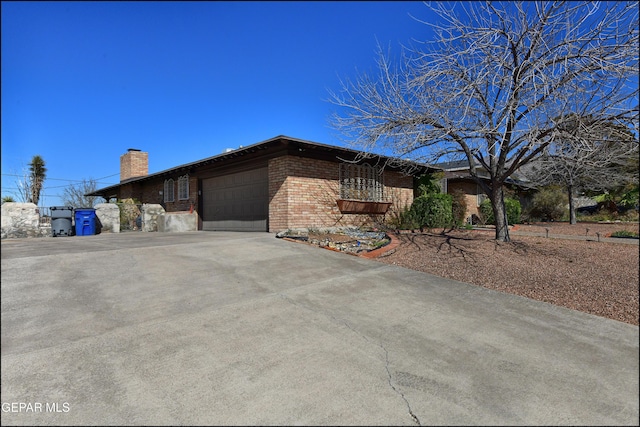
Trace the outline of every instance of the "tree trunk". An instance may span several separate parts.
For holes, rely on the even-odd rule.
[[[570,184],[567,188],[568,194],[569,206],[570,220],[570,224],[574,225],[577,223],[575,205],[574,197],[573,192],[573,188]]]
[[[495,234],[495,239],[499,241],[508,242],[510,241],[506,211],[504,203],[504,197],[503,186],[500,184],[492,183],[492,194],[491,201],[495,222],[496,231]]]

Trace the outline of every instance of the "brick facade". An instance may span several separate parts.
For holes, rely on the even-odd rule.
[[[148,154],[149,153],[131,149],[129,151],[120,157],[120,180],[121,182],[134,177],[142,177],[148,175]]]
[[[291,228],[357,226],[372,225],[377,218],[367,215],[343,214],[339,211],[336,201],[339,197],[339,163],[293,156],[282,156],[269,160],[269,231],[275,232]],[[411,204],[413,200],[413,178],[397,172],[384,171],[385,199],[393,203],[391,209],[397,211]]]
[[[395,170],[385,170],[383,177],[384,201],[392,203],[387,215],[343,214],[338,207],[340,184],[340,157],[348,161],[356,158],[358,153],[351,150],[280,136],[267,141],[157,173],[148,175],[148,153],[132,149],[120,157],[121,173],[121,183],[92,193],[107,199],[133,199],[138,203],[159,204],[169,213],[193,210],[198,213],[200,227],[203,222],[201,210],[210,207],[211,203],[203,199],[199,191],[206,179],[267,167],[268,177],[268,231],[275,232],[293,228],[317,228],[371,225],[385,221],[413,202],[413,178]],[[189,177],[189,197],[185,200],[179,200],[178,179],[186,173]],[[164,182],[173,178],[175,199],[172,203],[164,201]]]
[[[458,190],[462,191],[465,196],[466,206],[466,211],[465,218],[469,218],[473,215],[478,215],[479,210],[478,199],[478,184],[473,181],[467,181],[459,180],[461,181],[448,182],[447,187],[447,193],[451,195],[454,191]]]
[[[174,178],[174,202],[164,202],[164,181],[154,180],[142,183],[136,182],[122,185],[120,191],[119,199],[126,199],[131,198],[140,203],[160,204],[168,212],[189,211],[193,205],[195,211],[198,199],[198,182],[197,177],[189,176],[189,198],[186,200],[178,200],[178,181],[179,175],[171,177],[166,177],[166,179]]]

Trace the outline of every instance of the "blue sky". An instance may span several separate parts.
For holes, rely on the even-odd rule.
[[[378,42],[396,53],[413,38],[429,39],[428,27],[409,16],[427,20],[430,10],[420,2],[11,2],[2,2],[2,129],[2,196],[15,195],[15,174],[21,175],[34,155],[43,156],[48,171],[40,205],[51,206],[63,204],[60,198],[66,185],[85,179],[97,179],[99,188],[119,182],[119,157],[132,147],[149,152],[149,169],[151,173],[218,154],[229,148],[253,144],[281,134],[327,144],[342,145],[327,121],[336,107],[327,101],[329,90],[339,90],[339,78],[348,78],[362,72],[375,70],[375,50]]]

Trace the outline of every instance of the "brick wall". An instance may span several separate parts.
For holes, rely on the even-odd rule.
[[[174,202],[164,202],[164,195],[159,193],[164,192],[164,179],[149,181],[150,182],[125,184],[121,186],[120,193],[120,199],[126,199],[131,198],[139,202],[157,204],[161,204],[168,212],[189,211],[192,203],[195,211],[197,207],[197,178],[189,175],[189,199],[185,200],[178,200],[178,181],[179,175],[170,177],[166,177],[166,179],[173,178],[174,182]]]
[[[447,193],[452,194],[456,190],[461,190],[465,195],[466,207],[466,211],[465,218],[468,218],[472,215],[478,215],[478,197],[477,195],[478,187],[476,183],[471,181],[457,181],[455,182],[449,182],[447,186]]]
[[[278,231],[288,229],[288,212],[287,208],[288,200],[288,190],[286,181],[287,177],[287,171],[289,162],[287,157],[278,157],[268,161],[269,197],[269,231]]]
[[[192,204],[195,211],[197,209],[198,199],[198,195],[197,178],[193,176],[189,175],[189,198],[186,200],[179,200],[178,187],[178,178],[184,175],[177,175],[173,176],[168,176],[164,179],[168,179],[172,178],[174,182],[174,202],[164,202],[164,194],[159,194],[161,191],[164,193],[164,180],[155,183],[146,187],[143,195],[145,200],[151,200],[151,203],[157,203],[162,205],[167,212],[175,212],[190,211]]]
[[[134,177],[139,177],[148,175],[148,153],[134,150],[131,150],[120,157],[120,180],[121,182]]]
[[[359,226],[372,224],[374,219],[370,215],[341,214],[336,203],[339,193],[339,163],[292,156],[283,156],[269,160],[269,231],[274,232],[292,228]],[[413,179],[396,172],[386,171],[384,178],[386,200],[394,202],[393,209],[399,209],[410,204],[413,199]]]

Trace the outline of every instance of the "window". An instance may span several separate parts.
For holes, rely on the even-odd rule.
[[[189,198],[189,175],[185,175],[178,178],[178,199],[181,200],[188,200]]]
[[[383,202],[383,172],[378,166],[348,164],[344,163],[340,165],[340,199],[367,201],[379,202]]]
[[[174,181],[173,179],[169,179],[164,181],[164,202],[174,202]]]

